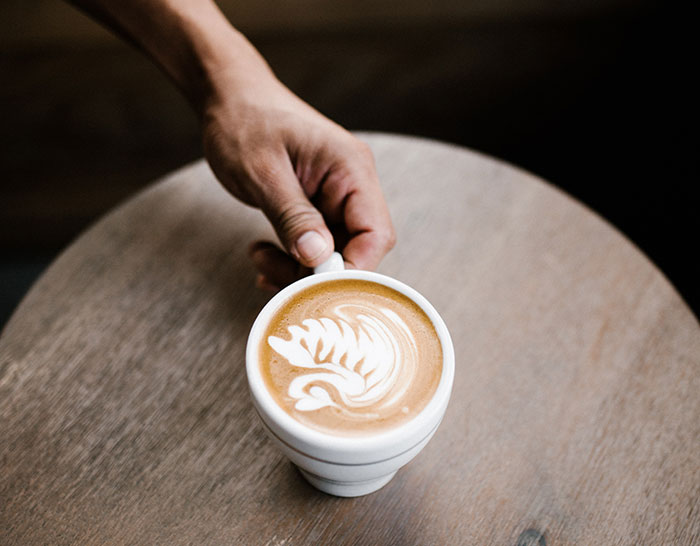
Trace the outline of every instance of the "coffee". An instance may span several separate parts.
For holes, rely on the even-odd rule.
[[[277,309],[266,328],[259,345],[259,366],[266,387],[278,405],[300,423],[323,432],[343,436],[378,433],[400,425],[415,417],[427,404],[435,392],[441,377],[443,357],[441,343],[430,319],[422,309],[408,297],[393,289],[372,281],[348,279],[328,281],[313,285],[293,295]]]

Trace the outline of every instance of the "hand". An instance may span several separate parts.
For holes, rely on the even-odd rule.
[[[241,201],[260,208],[273,225],[285,251],[270,242],[258,241],[251,246],[250,255],[259,272],[257,283],[260,288],[276,290],[292,282],[327,259],[335,248],[340,250],[349,268],[374,269],[395,243],[395,235],[388,210],[380,188],[372,154],[368,146],[300,100],[278,81],[264,63],[253,62],[245,72],[245,82],[240,79],[240,69],[233,73],[220,72],[203,109],[203,135],[205,155],[220,182]]]
[[[373,269],[393,245],[395,237],[388,211],[379,186],[371,152],[367,146],[296,97],[277,80],[265,61],[245,37],[232,27],[212,0],[70,0],[127,37],[153,58],[180,88],[202,119],[205,155],[218,179],[235,196],[249,204],[260,208],[271,222],[286,252],[269,242],[257,242],[251,248],[251,257],[260,271],[258,283],[261,287],[275,289],[291,282],[328,258],[334,249],[340,250],[349,267]]]

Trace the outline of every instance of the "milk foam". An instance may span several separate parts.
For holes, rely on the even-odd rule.
[[[418,363],[418,352],[415,337],[404,321],[391,309],[353,303],[335,305],[325,316],[318,318],[305,318],[300,325],[289,325],[290,340],[275,336],[267,337],[268,344],[292,366],[307,369],[307,373],[296,376],[288,385],[288,395],[297,402],[293,405],[297,411],[309,412],[332,406],[353,417],[376,418],[400,402],[411,385]]]
[[[269,392],[281,409],[300,423],[326,433],[343,436],[374,434],[393,428],[415,417],[426,405],[437,388],[442,373],[442,354],[441,345],[431,320],[417,304],[401,293],[375,282],[353,279],[343,279],[323,282],[304,289],[286,300],[271,318],[259,345],[260,370]]]

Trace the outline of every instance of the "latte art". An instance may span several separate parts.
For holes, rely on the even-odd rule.
[[[407,420],[423,408],[436,388],[441,371],[441,352],[439,342],[429,319],[415,303],[396,291],[369,281],[343,280],[323,283],[298,294],[283,306],[269,326],[260,346],[262,359],[261,369],[271,392],[283,409],[305,424],[335,434],[350,434],[355,431],[381,430]]]
[[[293,366],[306,368],[309,372],[295,378],[289,385],[288,395],[297,401],[294,407],[300,411],[312,411],[327,406],[333,406],[348,414],[359,417],[375,418],[380,415],[376,412],[400,400],[414,377],[418,354],[414,336],[401,318],[388,308],[375,309],[360,305],[342,304],[333,309],[330,317],[302,320],[303,327],[295,325],[289,327],[290,341],[272,335],[268,339],[269,345]]]

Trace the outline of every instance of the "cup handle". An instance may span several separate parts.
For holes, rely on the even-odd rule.
[[[314,274],[319,273],[342,271],[344,270],[344,261],[340,253],[336,252],[333,252],[329,259],[324,262],[318,266],[314,268]]]

